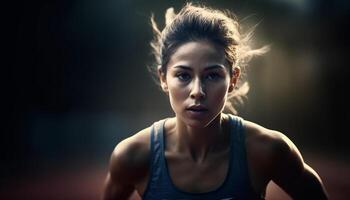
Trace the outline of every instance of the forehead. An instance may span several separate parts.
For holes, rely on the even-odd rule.
[[[176,66],[181,65],[188,66],[193,68],[204,67],[214,65],[222,65],[227,66],[226,56],[223,49],[218,47],[207,41],[190,41],[179,46],[171,56],[168,64],[168,68],[172,68]]]

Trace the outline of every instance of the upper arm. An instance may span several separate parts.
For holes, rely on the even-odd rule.
[[[124,146],[128,144],[122,144],[127,142],[123,141],[117,145],[112,154],[110,159],[109,170],[106,178],[103,198],[104,200],[121,199],[127,199],[131,194],[134,190],[133,182],[129,178],[131,175],[131,173],[127,166],[128,164],[128,160],[127,156],[128,152],[128,147]]]
[[[278,133],[275,139],[274,144],[274,160],[273,164],[274,172],[272,175],[272,180],[278,185],[294,199],[327,199],[327,195],[325,189],[321,180],[317,173],[309,166],[305,163],[298,149],[287,137],[280,133]]]
[[[103,196],[103,200],[122,199],[128,199],[131,195],[134,190],[134,189],[133,185],[131,185],[125,184],[112,178],[110,173],[108,173],[105,183],[104,193]]]
[[[146,176],[148,163],[148,158],[149,148],[146,142],[143,141],[138,137],[133,136],[132,138],[129,138],[119,143],[114,150],[111,156],[109,166],[109,171],[106,178],[104,191],[103,198],[104,200],[121,199],[127,199],[131,196],[135,189],[135,185]]]

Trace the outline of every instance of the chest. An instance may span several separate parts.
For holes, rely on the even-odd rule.
[[[209,157],[202,163],[197,163],[185,156],[167,151],[164,152],[164,157],[166,162],[164,171],[168,174],[170,181],[174,187],[182,191],[192,193],[203,193],[215,190],[223,184],[228,174],[230,167],[230,149],[228,148],[227,150]],[[259,165],[257,165],[255,158],[249,150],[247,150],[247,168],[251,185],[256,194],[264,194],[268,183],[270,179],[265,174],[261,172]],[[149,173],[136,187],[139,194],[142,195],[146,189],[150,176],[149,178]]]
[[[220,187],[224,182],[228,172],[229,168],[229,152],[227,151],[220,155],[209,158],[206,162],[200,163],[195,163],[187,158],[182,156],[167,152],[165,152],[166,167],[165,168],[166,172],[168,175],[171,183],[178,189],[185,192],[194,193],[202,193],[214,190]],[[148,173],[146,177],[136,185],[136,189],[141,196],[145,192],[148,182],[150,178]]]
[[[228,173],[229,167],[229,151],[219,154],[221,155],[212,156],[202,162],[194,162],[190,159],[185,157],[181,158],[175,155],[165,153],[168,174],[171,181],[175,187],[182,191],[193,193],[202,193],[212,191],[218,188],[223,184]]]

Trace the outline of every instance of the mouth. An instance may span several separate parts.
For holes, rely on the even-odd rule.
[[[209,110],[205,107],[206,106],[201,105],[194,105],[187,108],[187,110],[194,112],[204,112]]]

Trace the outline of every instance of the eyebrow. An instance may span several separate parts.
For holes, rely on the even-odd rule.
[[[216,69],[224,69],[226,68],[222,65],[218,64],[214,64],[214,65],[207,66],[204,70],[205,71]],[[176,65],[178,66],[174,66],[174,68],[179,68],[192,71],[192,68],[188,66],[180,65]]]

